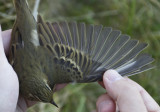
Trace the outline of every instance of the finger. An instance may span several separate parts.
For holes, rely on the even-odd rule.
[[[57,84],[54,89],[53,91],[56,92],[54,91],[58,91],[66,86],[68,84]]]
[[[0,70],[0,80],[1,78],[0,85],[0,110],[3,112],[11,112],[15,111],[16,106],[18,97],[19,89],[18,83],[18,79],[16,74],[12,68],[9,64],[6,58],[5,59],[5,54],[3,48],[1,33],[1,27],[0,30],[0,65],[1,63]]]
[[[97,82],[104,88],[105,88],[104,83],[101,81]]]
[[[101,95],[98,99],[96,103],[97,109],[98,112],[115,112],[116,108],[116,107],[115,103],[109,95],[105,94]]]
[[[141,95],[143,100],[148,112],[160,112],[160,107],[159,106],[153,98],[149,95],[147,91],[138,84],[130,79],[128,78],[126,78],[131,84],[136,86],[138,89]]]
[[[6,62],[5,55],[3,45],[2,39],[2,35],[1,26],[0,27],[0,60],[3,61],[5,59]]]
[[[25,112],[27,109],[27,104],[23,97],[19,96],[18,103],[17,102],[16,112]]]
[[[8,54],[10,44],[11,38],[11,30],[7,30],[2,32],[2,37],[4,49],[6,54]]]
[[[31,101],[27,100],[24,98],[20,96],[19,95],[18,104],[17,102],[16,112],[25,112],[27,109],[28,108],[32,106],[38,102],[36,101]]]
[[[145,104],[148,111],[149,112],[160,112],[160,108],[156,102],[155,103],[155,99],[154,101],[153,99],[146,91],[142,91],[140,92]]]
[[[38,101],[34,101],[26,100],[27,108],[28,108],[36,104],[37,102]]]
[[[142,98],[141,95],[136,87],[137,86],[134,86],[128,82],[128,81],[115,71],[113,70],[109,70],[104,74],[103,79],[103,81],[106,89],[109,95],[116,101],[117,101],[117,104],[120,111],[125,112],[147,112],[147,111]]]

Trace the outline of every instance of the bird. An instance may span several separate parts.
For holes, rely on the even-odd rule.
[[[96,25],[81,23],[74,21],[69,22],[65,21],[57,22],[45,22],[39,14],[36,21],[29,8],[26,0],[13,0],[14,5],[16,10],[16,18],[15,22],[13,26],[11,37],[11,42],[9,50],[9,56],[8,60],[16,72],[18,76],[20,88],[19,92],[26,99],[34,101],[38,101],[46,103],[50,103],[57,106],[54,100],[53,95],[54,94],[52,90],[56,84],[75,82],[78,83],[87,83],[94,82],[102,80],[103,74],[106,70],[110,69],[114,69],[122,76],[129,76],[140,73],[147,70],[154,68],[152,64],[154,60],[149,54],[145,53],[139,53],[142,51],[148,46],[148,44],[132,39],[128,35],[122,34],[120,30],[115,30],[110,27],[104,27],[101,25]]]

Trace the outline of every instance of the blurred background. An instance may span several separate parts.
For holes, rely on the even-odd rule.
[[[65,21],[63,20],[72,21],[77,21],[84,22],[88,24],[102,24],[105,26],[110,26],[114,29],[119,29],[124,33],[129,35],[133,38],[137,39],[143,42],[149,43],[149,47],[143,52],[147,52],[150,54],[157,60],[153,63],[157,66],[155,69],[142,73],[139,75],[131,76],[130,78],[137,82],[144,87],[160,105],[160,0],[41,0],[39,8],[39,12],[43,17],[47,21]],[[98,83],[92,83],[88,84],[68,84],[65,88],[54,94],[55,101],[56,101],[60,108],[57,108],[49,104],[39,103],[30,108],[29,108],[27,112],[67,112],[93,112],[96,108],[96,101],[98,97],[106,92]],[[15,18],[15,10],[13,6],[12,0],[0,0],[0,23],[3,30],[11,29],[13,25]],[[29,0],[30,8],[33,9],[34,4],[35,0]]]

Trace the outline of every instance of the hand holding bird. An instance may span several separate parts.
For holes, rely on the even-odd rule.
[[[5,100],[3,100],[3,105],[0,106],[0,110],[4,112],[14,112],[16,109],[16,112],[24,112],[31,106],[37,102],[33,101],[30,101],[25,99],[21,96],[19,96],[19,83],[17,75],[10,64],[9,64],[5,55],[8,55],[9,47],[11,39],[11,31],[13,30],[7,30],[2,32],[0,27],[0,60],[1,60],[0,73],[0,92],[1,92],[0,97],[1,99],[5,98]],[[54,91],[57,91],[64,87],[67,84],[59,84],[58,86],[57,84]]]
[[[125,80],[121,77],[122,78],[118,78],[120,75],[118,76],[119,75],[114,71],[109,70],[111,71],[106,72],[103,79],[105,87],[108,92],[108,94],[103,94],[102,97],[101,95],[97,101],[97,110],[100,112],[103,110],[114,112],[116,108],[115,103],[111,98],[112,97],[116,97],[113,95],[117,95],[117,93],[118,93],[122,94],[117,96],[119,96],[119,99],[126,99],[125,101],[126,102],[128,102],[127,107],[122,105],[127,105],[124,103],[124,100],[118,100],[119,109],[129,109],[129,112],[130,112],[130,108],[132,108],[135,102],[135,104],[137,104],[137,100],[141,98],[138,95],[134,100],[130,97],[130,100],[125,98],[127,97],[127,95],[131,96],[135,95],[133,89],[129,89],[133,92],[129,92],[132,94],[129,94],[125,95],[123,92],[124,92],[123,88],[126,86],[128,86],[130,88],[134,87],[132,86],[137,86],[138,89],[136,91],[143,91],[143,94],[140,92],[142,96],[143,102],[145,103],[141,104],[138,104],[138,105],[135,109],[142,107],[144,107],[144,104],[147,109],[147,111],[153,111],[158,112],[160,109],[160,108],[158,105],[148,93],[141,87],[133,81],[129,80],[130,79]],[[8,112],[14,112],[16,109],[16,112],[21,112],[21,111],[25,112],[29,106],[31,106],[37,102],[25,100],[23,97],[19,96],[19,100],[16,99],[18,99],[18,92],[19,94],[18,87],[18,82],[17,75],[10,65],[9,64],[5,56],[4,51],[5,49],[6,55],[9,47],[11,30],[9,30],[2,32],[2,37],[3,37],[1,40],[1,29],[0,31],[0,50],[1,54],[0,56],[1,62],[3,62],[0,67],[0,80],[1,78],[0,90],[1,92],[0,97],[2,100],[5,96],[5,100],[3,101],[3,105],[0,106],[1,111]],[[114,90],[112,90],[110,89],[108,85],[109,85],[108,81],[106,79],[109,77],[113,77],[113,75],[117,75],[117,82],[115,76],[114,77],[109,79],[114,79],[114,80],[110,86],[114,86],[111,88],[118,88]],[[65,85],[57,85],[56,90],[59,89]],[[148,100],[149,101],[151,105],[146,105],[148,104]],[[113,94],[111,96],[107,95],[109,94]],[[107,102],[111,102],[109,104],[109,106]],[[3,45],[2,43],[2,39],[3,39]],[[118,91],[123,91],[121,92],[116,92]],[[10,94],[11,92],[15,94]],[[8,78],[10,79],[12,80],[8,80]],[[136,110],[131,109],[134,111]],[[4,50],[3,48],[4,45]],[[120,102],[122,101],[123,103]],[[5,87],[5,91],[4,89]]]
[[[12,38],[10,47],[9,52],[9,63],[12,65],[18,76],[20,85],[20,94],[24,97],[29,100],[37,101],[41,101],[47,103],[51,103],[57,106],[53,99],[53,93],[52,88],[57,84],[72,82],[85,83],[93,82],[102,80],[103,74],[106,70],[110,69],[114,69],[123,76],[128,76],[136,74],[150,69],[155,67],[151,65],[154,59],[150,55],[146,54],[138,54],[147,47],[147,43],[141,43],[137,40],[131,40],[129,36],[123,34],[118,30],[113,30],[109,27],[104,27],[101,25],[86,25],[85,23],[69,22],[45,22],[40,15],[37,17],[38,21],[36,21],[30,10],[27,5],[26,0],[14,0],[14,3],[16,10],[17,17],[12,31]]]

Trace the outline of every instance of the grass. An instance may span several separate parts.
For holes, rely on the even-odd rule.
[[[137,75],[130,77],[144,87],[160,105],[160,88],[159,84],[160,76],[160,33],[160,2],[157,0],[120,0],[122,1],[116,0],[64,0],[43,0],[40,4],[39,12],[46,20],[51,21],[61,21],[65,20],[70,21],[74,20],[79,21],[83,21],[87,23],[94,24],[102,24],[105,26],[110,26],[116,29],[120,29],[124,33],[129,35],[133,38],[141,40],[140,41],[149,43],[149,47],[145,51],[152,55],[156,61],[154,62],[156,69]],[[62,90],[54,94],[55,101],[57,102],[60,107],[58,109],[49,104],[39,103],[29,109],[28,108],[28,112],[45,112],[43,111],[49,112],[53,111],[56,112],[66,112],[70,111],[79,112],[90,112],[96,109],[96,99],[102,94],[106,91],[96,83],[92,83],[90,84],[70,84]],[[13,24],[15,16],[15,12],[11,0],[0,0],[0,23],[2,26],[3,30],[11,28]],[[29,3],[32,4],[31,7],[33,6],[33,1],[29,0]]]

